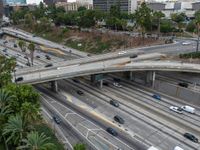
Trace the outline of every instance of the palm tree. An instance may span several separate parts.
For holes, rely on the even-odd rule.
[[[160,26],[161,18],[165,17],[165,14],[160,11],[155,11],[153,14],[153,15],[158,22],[158,38],[160,34]]]
[[[200,10],[196,12],[195,15],[195,21],[197,29],[197,33],[198,37],[197,44],[196,52],[198,52],[199,46],[199,39],[200,35],[199,35],[200,21]]]
[[[31,123],[36,120],[40,119],[40,114],[39,116],[40,112],[39,114],[40,110],[38,106],[37,108],[37,105],[33,105],[32,103],[28,102],[24,102],[21,107],[21,113],[23,117],[23,119],[30,123]]]
[[[10,95],[10,92],[5,91],[7,90],[0,89],[0,108],[2,108],[6,106],[6,103],[7,105],[9,101],[13,99],[13,96]]]
[[[6,141],[7,143],[11,141],[16,145],[20,143],[23,138],[24,135],[26,130],[25,129],[25,123],[22,119],[22,117],[18,114],[14,116],[10,116],[7,123],[5,125],[3,129],[3,134],[4,136],[8,136],[7,140]]]
[[[25,54],[27,58],[28,64],[30,65],[29,59],[28,58],[28,54],[26,52],[26,43],[24,41],[20,40],[18,41],[18,45],[23,53],[25,53]]]
[[[30,50],[31,58],[31,62],[33,66],[33,61],[34,55],[35,47],[34,43],[31,42],[28,46],[29,52]]]
[[[25,145],[20,146],[16,149],[22,149],[37,150],[46,150],[51,148],[52,149],[56,148],[54,147],[56,146],[52,143],[48,142],[50,138],[48,137],[43,133],[39,134],[38,132],[34,131],[35,132],[31,131],[33,132],[28,133],[26,139],[24,139],[22,140]]]

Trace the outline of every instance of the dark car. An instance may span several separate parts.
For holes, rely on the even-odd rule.
[[[135,58],[139,56],[135,54],[134,54],[129,57],[131,58]]]
[[[115,100],[110,100],[110,104],[116,107],[119,107],[119,102]]]
[[[3,52],[7,52],[7,51],[6,47],[4,50],[3,48]]]
[[[109,86],[109,83],[107,82],[103,82],[103,85],[108,86]]]
[[[122,80],[118,78],[114,78],[112,79],[116,82],[120,82]]]
[[[12,45],[16,48],[17,48],[17,44]]]
[[[198,143],[198,139],[193,135],[190,133],[185,133],[183,136],[188,139],[196,143]]]
[[[119,115],[115,115],[117,116],[114,116],[114,120],[119,123],[121,124],[125,124],[123,123],[125,122],[123,118],[122,119]]]
[[[6,52],[5,56],[9,56]]]
[[[46,59],[51,60],[51,57],[49,55],[45,55]]]
[[[157,94],[154,94],[152,97],[158,100],[161,100],[161,96]]]
[[[79,90],[78,89],[77,94],[81,95],[85,94],[81,91]]]
[[[49,64],[45,65],[45,67],[50,67],[54,65],[52,64]]]
[[[106,129],[107,132],[114,136],[117,136],[119,134],[112,128],[110,127]]]
[[[59,116],[55,115],[54,114],[53,119],[57,124],[60,124],[61,122],[61,120]]]
[[[27,66],[31,66],[30,63],[26,63]]]
[[[23,57],[26,59],[28,59],[28,57],[26,56]]]
[[[178,83],[178,85],[186,88],[188,87],[188,83],[182,82],[180,83]]]
[[[39,54],[38,56],[37,54],[36,58],[40,58]]]
[[[23,79],[23,77],[19,77],[15,79],[15,82],[22,81]]]
[[[72,82],[79,83],[80,83],[80,81],[76,79],[71,79],[74,81]]]

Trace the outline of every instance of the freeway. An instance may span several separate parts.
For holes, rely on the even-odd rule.
[[[192,149],[199,146],[192,143],[183,138],[182,133],[186,132],[186,128],[184,126],[185,122],[183,125],[178,124],[172,119],[166,119],[174,112],[166,112],[166,115],[160,117],[160,113],[153,113],[149,110],[155,109],[153,108],[149,109],[149,107],[144,109],[143,107],[136,107],[137,103],[134,102],[137,98],[139,101],[151,101],[158,104],[151,96],[145,97],[136,97],[143,93],[137,92],[132,93],[126,89],[127,92],[121,91],[120,88],[114,88],[111,83],[109,87],[106,86],[101,90],[91,85],[89,81],[86,82],[79,79],[79,83],[68,80],[59,82],[60,91],[58,92],[62,95],[67,95],[71,97],[74,96],[78,98],[81,102],[77,102],[77,100],[71,98],[70,101],[75,104],[78,105],[77,103],[81,103],[82,107],[90,109],[92,114],[94,112],[102,114],[104,118],[106,118],[111,121],[116,114],[121,116],[125,121],[124,125],[119,124],[113,120],[113,124],[114,123],[131,135],[135,135],[133,137],[149,145],[153,145],[162,149],[162,150],[166,150],[173,149],[176,145],[180,145],[184,148],[188,150]],[[112,107],[109,103],[110,99],[114,99],[120,102],[120,107],[116,108]],[[84,95],[78,95],[77,90],[83,91]],[[120,95],[125,92],[126,96],[124,98]],[[158,112],[162,110],[162,105],[158,108]],[[197,135],[199,133],[193,132]],[[129,101],[130,98],[133,101]],[[170,108],[164,108],[167,110]],[[190,115],[194,118],[195,116]],[[175,116],[178,118],[180,116]],[[189,131],[190,126],[187,131]]]
[[[120,58],[118,59],[109,60],[105,61],[101,61],[93,63],[79,64],[66,66],[64,67],[50,68],[47,70],[38,70],[37,72],[33,72],[21,73],[16,72],[16,77],[23,77],[23,81],[18,82],[21,83],[29,83],[33,84],[45,82],[58,80],[61,79],[70,78],[79,76],[95,74],[102,73],[118,72],[129,71],[145,71],[143,70],[150,71],[165,71],[186,72],[191,72],[200,73],[200,65],[198,64],[184,63],[180,62],[160,61],[150,61],[136,62],[132,62],[130,58]]]
[[[115,150],[119,148],[125,150],[132,150],[136,149],[145,150],[148,148],[146,146],[136,141],[134,143],[134,139],[132,139],[132,142],[128,142],[131,146],[127,145],[124,141],[127,141],[128,137],[121,131],[119,136],[116,138],[103,130],[108,126],[109,126],[107,122],[100,120],[102,119],[98,119],[98,116],[95,117],[91,115],[85,110],[83,106],[73,105],[73,103],[70,103],[70,98],[69,100],[62,96],[51,92],[46,89],[42,87],[40,87],[36,89],[39,89],[43,94],[47,95],[44,97],[49,99],[45,101],[46,105],[46,106],[51,107],[52,110],[54,110],[54,114],[56,114],[60,116],[64,122],[69,122],[66,124],[69,124],[73,130],[76,130],[82,138],[86,139],[87,142],[96,149],[106,149]],[[68,98],[71,96],[67,96]]]
[[[5,35],[6,34],[25,40],[26,41],[27,41],[36,43],[40,45],[44,45],[48,47],[59,49],[72,55],[72,56],[79,57],[86,57],[87,55],[87,53],[81,52],[77,50],[67,47],[64,46],[50,41],[44,39],[36,36],[34,35],[19,29],[13,28],[5,27],[1,29]]]

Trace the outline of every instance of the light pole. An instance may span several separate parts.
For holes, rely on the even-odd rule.
[[[16,69],[13,70],[15,82],[17,85],[16,73],[15,74],[16,70]]]

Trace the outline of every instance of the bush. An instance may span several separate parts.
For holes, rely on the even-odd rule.
[[[186,31],[190,32],[194,32],[196,27],[194,22],[192,21],[190,22],[189,22],[186,28]]]
[[[190,52],[192,53],[180,54],[179,57],[182,58],[187,58],[185,59],[192,58],[200,58],[200,52]]]

